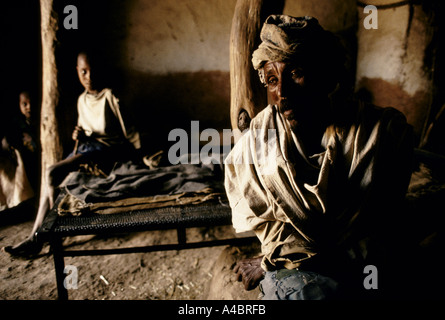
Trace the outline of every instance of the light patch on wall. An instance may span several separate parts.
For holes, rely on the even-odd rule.
[[[360,44],[359,57],[360,62],[357,67],[357,74],[361,75],[365,75],[370,78],[381,78],[389,81],[397,79],[400,75],[399,70],[400,72],[402,61],[402,57],[404,54],[403,44],[400,38],[393,35],[387,35],[382,38],[376,37],[372,39],[359,40]],[[366,32],[378,32],[377,30],[370,31],[366,30]]]
[[[236,0],[220,0],[216,1],[198,0],[159,0],[153,1],[135,0],[130,12],[126,46],[126,58],[129,67],[133,70],[155,74],[164,74],[172,72],[189,72],[213,70],[229,71],[229,44],[232,19]]]
[[[427,44],[424,26],[417,20],[420,18],[415,15],[412,22],[409,35],[407,33],[407,28],[409,21],[409,6],[402,6],[394,9],[384,10],[379,10],[379,26],[378,30],[366,30],[363,26],[363,20],[367,15],[363,13],[363,8],[358,7],[359,20],[358,37],[358,48],[357,83],[363,78],[379,78],[394,84],[398,83],[407,94],[413,95],[420,91],[426,91],[429,86],[429,79],[425,75],[423,69],[423,63],[424,51]]]

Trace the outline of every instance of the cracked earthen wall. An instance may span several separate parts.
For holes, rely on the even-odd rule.
[[[381,106],[391,106],[397,108],[405,114],[409,123],[413,125],[416,136],[419,141],[426,127],[432,102],[433,88],[431,57],[432,52],[430,50],[434,30],[431,24],[431,15],[425,11],[420,4],[412,5],[408,4],[387,8],[379,8],[378,4],[398,2],[396,1],[363,1],[377,5],[378,11],[378,29],[372,29],[368,30],[363,27],[363,21],[367,14],[363,12],[363,7],[358,7],[358,29],[357,33],[358,45],[356,88],[361,95],[370,101]]]
[[[75,100],[80,91],[74,71],[73,53],[85,40],[90,41],[96,37],[104,42],[108,53],[107,57],[121,73],[124,90],[124,99],[133,109],[148,145],[157,127],[165,128],[164,137],[171,128],[182,127],[189,132],[190,120],[200,120],[201,129],[212,127],[217,129],[230,128],[230,108],[229,39],[237,0],[182,0],[133,0],[128,1],[97,1],[79,6],[79,31],[69,31],[59,28],[56,35],[59,50],[56,54],[60,91],[59,104],[63,105],[59,120],[64,126],[58,130],[62,132],[62,140],[69,148],[71,128],[75,121]],[[356,69],[356,89],[361,95],[377,105],[394,107],[404,112],[419,138],[425,130],[430,113],[433,91],[432,66],[426,56],[434,34],[429,20],[430,16],[421,5],[406,5],[378,11],[378,30],[363,29],[363,21],[366,15],[357,1],[323,0],[302,1],[288,0],[284,2],[283,13],[294,15],[314,15],[324,27],[343,36],[354,60],[351,67]],[[69,2],[60,0],[54,2],[54,11],[63,19],[63,6]],[[376,0],[371,3],[377,5],[396,1]]]

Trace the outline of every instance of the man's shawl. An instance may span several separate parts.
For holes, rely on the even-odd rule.
[[[321,141],[325,151],[319,154],[308,155],[297,137],[290,128],[288,122],[277,110],[276,106],[269,105],[252,120],[250,128],[236,144],[225,160],[225,187],[232,210],[234,228],[239,232],[254,230],[261,242],[264,256],[263,268],[267,270],[298,267],[303,261],[321,252],[342,248],[346,250],[372,234],[377,234],[384,227],[391,201],[403,198],[410,179],[412,143],[412,131],[403,114],[392,108],[380,108],[360,103],[355,104],[349,120],[339,124],[328,126]]]

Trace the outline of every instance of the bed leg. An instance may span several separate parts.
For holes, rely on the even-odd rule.
[[[60,237],[56,237],[56,238],[52,240],[51,245],[53,252],[54,265],[55,269],[57,287],[58,295],[58,300],[68,300],[68,292],[64,284],[64,270],[65,266],[63,253],[62,240]]]
[[[185,228],[178,228],[177,231],[178,244],[181,245],[187,244],[186,243],[186,232]]]

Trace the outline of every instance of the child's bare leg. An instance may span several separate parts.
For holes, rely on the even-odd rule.
[[[34,224],[30,235],[29,238],[33,238],[38,230],[42,224],[45,218],[51,207],[50,202],[50,196],[48,190],[44,195],[40,197],[39,206]]]
[[[40,200],[39,207],[37,215],[33,229],[33,234],[39,229],[46,215],[53,206],[55,201],[55,191],[56,187],[62,183],[63,179],[67,176],[69,172],[76,170],[83,160],[83,154],[79,154],[72,157],[63,160],[50,167],[48,170],[46,187]]]
[[[40,198],[37,214],[31,233],[24,241],[14,246],[10,246],[3,248],[3,250],[13,255],[31,255],[40,252],[42,245],[36,238],[36,234],[43,222],[47,214],[52,207],[54,203],[55,187],[59,185],[67,174],[71,171],[75,170],[82,161],[83,158],[81,154],[80,154],[73,157],[63,160],[56,164],[48,168],[46,180],[47,182]]]
[[[43,244],[36,239],[36,233],[42,224],[47,212],[49,211],[49,200],[47,192],[42,196],[40,197],[39,206],[34,224],[31,232],[27,238],[21,242],[13,246],[8,246],[3,248],[3,252],[4,251],[12,255],[19,256],[30,256],[36,254],[40,252]]]
[[[42,224],[44,219],[51,208],[53,207],[55,199],[55,189],[71,171],[75,170],[82,161],[82,156],[83,155],[79,154],[75,156],[61,161],[50,167],[48,170],[45,190],[43,190],[43,194],[40,199],[39,206],[36,218],[31,234],[33,237]]]

